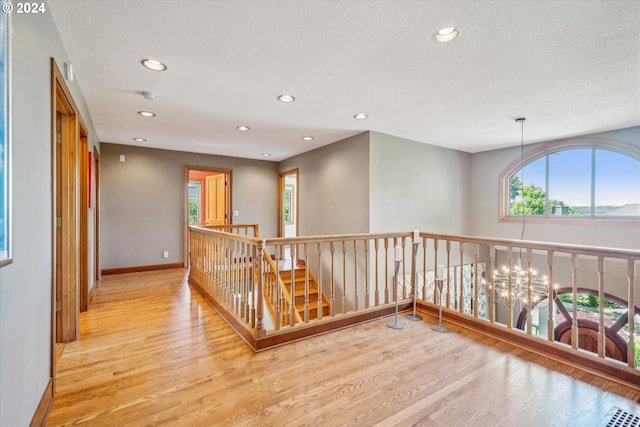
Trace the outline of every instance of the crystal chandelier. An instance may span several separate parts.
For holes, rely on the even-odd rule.
[[[500,269],[495,270],[492,278],[494,295],[497,301],[502,301],[505,305],[518,306],[519,309],[528,307],[529,303],[533,306],[548,296],[548,281],[546,276],[539,277],[535,270],[530,267],[523,269],[521,262],[521,252],[515,263],[510,266],[504,266]],[[520,193],[524,203],[524,197],[523,193],[524,185],[524,123],[527,118],[521,117],[514,120],[520,125],[521,140],[520,141],[520,156],[521,188]],[[524,239],[526,219],[524,207],[522,213],[522,227],[520,240]],[[483,278],[482,282],[483,290],[491,292],[491,283],[487,283]]]
[[[493,287],[496,300],[500,301],[506,305],[516,306],[520,308],[528,307],[529,300],[534,307],[538,302],[548,297],[548,280],[546,276],[539,276],[534,268],[524,269],[521,266],[521,261],[519,257],[512,268],[505,266],[495,271],[493,275]],[[491,284],[483,280],[483,284],[486,289],[491,290]]]

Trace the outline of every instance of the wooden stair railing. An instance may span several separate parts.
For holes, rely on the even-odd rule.
[[[321,318],[330,314],[330,307],[328,299],[323,291],[319,287],[317,280],[311,271],[302,261],[298,260],[297,265],[295,269],[286,269],[280,270],[280,276],[283,286],[289,290],[289,299],[292,291],[294,294],[294,303],[296,311],[300,317],[306,322],[307,321]]]
[[[283,264],[275,261],[267,248],[263,248],[264,268],[262,279],[265,304],[277,330],[284,326],[293,325],[324,317],[330,315],[330,305],[326,294],[321,290],[315,277],[302,260],[297,260],[296,264],[293,269],[295,271],[292,285],[292,267],[290,261]],[[204,226],[204,228],[261,239],[257,224],[224,224],[226,225]],[[259,275],[259,269],[255,268],[252,276],[256,283],[261,283]],[[294,293],[293,300],[290,294]]]
[[[302,323],[302,318],[297,310],[294,313],[294,319],[291,319],[291,314],[289,301],[291,301],[291,296],[287,287],[283,282],[281,275],[278,274],[279,270],[276,264],[266,248],[262,251],[268,267],[263,275],[264,291],[264,299],[277,331],[282,326],[293,324]]]
[[[640,250],[416,232],[339,235],[260,239],[255,225],[226,225],[223,230],[190,226],[190,263],[189,280],[256,351],[390,314],[397,310],[407,310],[415,303],[420,310],[438,317],[441,308],[446,320],[522,346],[632,384],[640,384],[640,360],[637,355],[637,321],[630,308],[637,304],[637,277],[640,266]],[[524,252],[528,270],[535,266],[548,275],[545,295],[570,294],[573,307],[547,297],[547,314],[566,307],[566,330],[556,336],[557,316],[546,316],[546,329],[540,333],[534,327],[531,298],[526,299],[527,311],[520,317],[508,301],[503,305],[498,299],[495,273],[502,265],[512,269],[516,264],[513,253]],[[599,299],[599,315],[587,326],[579,315],[578,296],[588,291]],[[628,313],[609,327],[605,311],[605,300],[615,296]],[[609,331],[623,327],[629,337],[617,346],[620,361],[616,361],[606,339]],[[401,276],[393,280],[394,249],[402,249]],[[434,283],[438,277],[447,283],[440,308]],[[587,349],[583,342],[587,330],[595,344]],[[321,285],[308,268],[317,265]],[[417,296],[413,304],[399,291]],[[329,303],[321,291],[324,284],[328,287]],[[527,292],[532,292],[530,277]],[[271,318],[274,325],[264,325]],[[393,289],[402,282],[401,289]]]
[[[293,319],[291,310],[292,300],[291,295],[292,285],[290,263],[288,263],[289,269],[279,269],[267,248],[263,248],[263,257],[266,261],[263,276],[264,297],[267,309],[277,329],[283,326],[301,323],[329,315],[329,301],[325,294],[318,292],[318,283],[312,272],[305,267],[303,261],[298,261],[295,269],[295,279],[293,285],[295,295],[293,301]],[[205,226],[204,228],[252,237],[261,238],[257,224],[225,224],[227,225]],[[260,283],[259,278],[259,269],[254,269],[253,276],[256,283]],[[305,287],[307,271],[309,275],[308,280],[307,302],[305,300]],[[322,306],[319,313],[317,305]]]
[[[313,273],[305,266],[303,261],[298,260],[292,274],[291,262],[281,269],[265,247],[263,256],[267,262],[268,268],[264,273],[264,294],[267,307],[277,329],[281,327],[305,322],[330,315],[329,301],[326,295],[321,289]]]
[[[262,284],[263,288],[263,296],[267,310],[277,330],[282,325],[291,323],[290,318],[289,305],[285,302],[291,300],[288,290],[283,284],[281,280],[275,280],[275,276],[276,266],[266,247],[262,251],[263,265],[262,280],[260,280],[261,269],[254,265],[253,261],[260,262],[258,256],[252,255],[249,259],[247,274],[252,278],[252,286],[255,284]],[[259,239],[261,238],[257,224],[226,224],[224,225],[215,225],[201,226],[204,228]],[[295,313],[296,317],[293,321],[296,323],[301,323],[302,319],[296,311]],[[256,323],[252,319],[251,323],[252,327],[257,327]],[[243,320],[249,321],[249,317],[242,316]],[[253,307],[253,310],[257,311],[257,307]],[[253,300],[257,303],[257,298]],[[282,323],[284,318],[286,323]]]

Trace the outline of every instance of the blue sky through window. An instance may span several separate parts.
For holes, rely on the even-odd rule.
[[[616,152],[605,150],[596,150],[595,173],[595,202],[596,206],[605,205],[611,205],[620,206],[631,203],[640,204],[640,161]]]
[[[640,204],[640,161],[632,157],[613,151],[596,148],[594,173],[595,181],[595,206],[622,206],[636,204]],[[562,201],[567,205],[575,207],[591,206],[592,164],[592,156],[593,150],[589,148],[580,148],[559,151],[548,155],[549,181],[548,198]],[[516,174],[525,185],[532,185],[546,189],[547,156],[543,156],[527,164],[524,168],[524,174],[520,170]],[[626,215],[630,213],[620,213]]]
[[[575,149],[557,152],[549,155],[549,199],[553,199],[561,201],[570,206],[590,206],[591,202],[591,165],[592,149]]]

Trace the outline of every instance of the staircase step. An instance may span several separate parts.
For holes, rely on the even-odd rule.
[[[309,319],[317,319],[318,302],[314,301],[309,303]],[[322,303],[321,308],[322,306],[322,312],[323,316],[329,316],[329,307],[327,303]],[[300,315],[300,317],[304,319],[304,304],[295,306]]]
[[[295,304],[296,306],[300,305],[304,305],[305,297],[304,299],[304,294],[300,295],[296,295],[295,300]],[[309,294],[308,299],[310,302],[314,302],[318,300],[318,293],[314,293],[316,294]]]
[[[295,296],[297,297],[305,294],[305,287],[303,283],[302,286],[296,286],[295,289]],[[309,283],[308,292],[309,295],[313,295],[313,294],[317,295],[319,293],[317,287]],[[290,292],[290,287],[289,290]]]
[[[289,269],[285,269],[279,270],[280,279],[283,285],[289,293],[293,292],[295,308],[300,318],[304,319],[305,299],[305,292],[309,303],[309,319],[317,319],[318,307],[320,305],[322,312],[322,316],[328,316],[330,311],[329,304],[319,288],[315,278],[311,271],[306,271],[306,266],[300,264],[291,271],[289,263]],[[283,326],[289,325],[291,316],[290,311],[290,301],[281,300],[281,321]]]
[[[295,280],[304,280],[304,279],[306,275],[306,270],[304,269],[296,269],[294,274]],[[284,270],[280,271],[280,276],[283,281],[291,281],[292,273],[291,275],[291,270]]]
[[[316,300],[311,301],[310,299],[309,304],[310,311],[312,309],[317,309],[318,303],[318,301]],[[304,311],[304,301],[302,304],[296,305],[296,307],[303,311]],[[321,303],[324,309],[324,307],[328,307],[327,308],[329,307],[328,303],[322,302]]]

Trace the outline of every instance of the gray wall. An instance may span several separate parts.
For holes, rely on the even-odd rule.
[[[105,269],[184,262],[184,166],[208,167],[232,169],[232,209],[238,210],[240,215],[232,219],[234,223],[257,223],[262,237],[275,237],[277,233],[277,164],[272,162],[154,149],[124,145],[103,143],[101,155],[102,178],[101,183],[101,268]],[[162,258],[163,251],[169,251],[169,259]],[[125,162],[120,162],[120,155],[125,155]]]
[[[507,223],[498,221],[498,181],[500,173],[513,161],[520,157],[520,147],[511,148],[472,154],[471,190],[469,196],[472,202],[473,214],[470,218],[471,234],[479,236],[520,239],[522,223]],[[634,249],[640,249],[640,227],[627,225],[579,224],[525,223],[525,240],[530,240]],[[583,137],[601,138],[640,145],[640,127],[626,129],[584,136]],[[525,152],[537,148],[539,144],[525,146]]]
[[[52,271],[51,112],[50,58],[55,57],[60,68],[68,59],[49,11],[44,14],[13,15],[13,51],[12,55],[13,89],[13,263],[0,269],[0,426],[23,426],[28,425],[42,396],[50,376],[51,309]],[[77,83],[67,82],[88,128],[90,145],[96,145],[97,137]],[[93,234],[90,227],[90,245],[93,246]]]
[[[300,235],[342,234],[420,230],[444,233],[465,233],[469,210],[468,193],[470,174],[470,154],[433,146],[374,132],[367,132],[283,161],[279,166],[280,172],[298,167],[300,184]],[[367,272],[361,253],[358,263],[358,277],[364,278]],[[353,304],[354,291],[352,281],[346,284],[348,304]],[[342,295],[345,285],[338,276],[333,284],[338,295]],[[359,285],[360,307],[364,306],[364,282],[361,278]],[[347,264],[347,277],[354,277],[353,262]],[[323,264],[324,277],[329,277],[329,265]],[[339,252],[335,258],[338,265],[342,262]],[[374,264],[373,251],[369,263],[370,269]],[[342,309],[340,296],[337,309]],[[348,252],[347,257],[353,257],[353,253]]]
[[[281,162],[279,166],[280,172],[299,167],[299,236],[335,234],[369,233],[369,136],[367,132],[302,154]]]
[[[468,234],[467,224],[470,214],[469,188],[471,157],[468,153],[438,147],[371,131],[370,160],[370,232],[410,231],[416,229],[429,232],[442,233]]]

